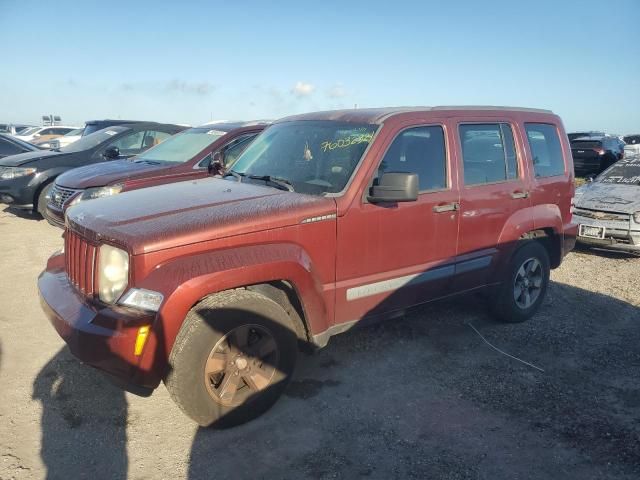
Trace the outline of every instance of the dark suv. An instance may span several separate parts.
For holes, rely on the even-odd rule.
[[[616,137],[599,135],[597,136],[579,137],[571,140],[571,147],[576,175],[582,176],[592,174],[598,174],[619,160],[623,158],[624,154],[624,143]]]
[[[235,160],[249,144],[266,126],[266,122],[225,122],[188,129],[166,140],[160,144],[131,159],[99,163],[74,169],[59,176],[52,189],[44,216],[51,224],[62,228],[64,224],[64,211],[70,206],[85,201],[161,184],[204,178],[211,173],[222,173],[222,171],[214,171],[214,162],[219,162],[219,167],[232,165]]]

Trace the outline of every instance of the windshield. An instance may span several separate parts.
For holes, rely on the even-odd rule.
[[[38,147],[28,142],[27,142],[15,137],[13,137],[13,142],[20,145],[25,149],[33,151],[38,150]]]
[[[108,127],[98,131],[89,135],[84,136],[80,139],[58,150],[62,152],[70,153],[82,151],[90,149],[114,137],[120,133],[129,130],[125,127]]]
[[[63,136],[78,136],[82,135],[84,128],[79,128],[81,129],[76,129],[72,130]]]
[[[164,162],[169,163],[182,163],[188,161],[205,148],[213,143],[219,138],[226,134],[226,132],[208,128],[204,129],[199,128],[187,130],[177,135],[171,137],[156,146],[137,156],[136,161]]]
[[[20,136],[24,136],[31,135],[38,131],[42,127],[32,127],[28,128],[19,133]]]
[[[640,156],[636,156],[631,158],[620,160],[600,175],[597,180],[598,182],[607,183],[640,185]]]
[[[361,124],[332,121],[295,121],[273,125],[256,138],[234,164],[233,171],[246,177],[255,176],[268,176],[288,181],[296,192],[318,195],[340,192],[344,189],[364,152],[371,141],[377,129],[377,125]]]

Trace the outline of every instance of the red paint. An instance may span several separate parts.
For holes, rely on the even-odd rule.
[[[343,195],[332,198],[314,197],[261,186],[213,179],[147,189],[81,204],[69,213],[69,228],[93,247],[105,242],[125,248],[131,254],[129,286],[158,291],[164,295],[163,307],[152,319],[129,309],[106,306],[71,285],[65,272],[64,256],[52,257],[38,284],[49,317],[67,342],[75,346],[78,338],[101,354],[95,358],[84,350],[72,349],[81,359],[138,386],[154,388],[163,377],[173,342],[189,309],[203,297],[219,291],[278,280],[289,281],[300,298],[310,336],[317,336],[334,326],[500,281],[502,270],[519,238],[536,229],[556,234],[560,260],[574,245],[576,227],[571,221],[570,203],[574,193],[571,151],[561,121],[556,115],[536,111],[444,108],[433,110],[357,110],[308,114],[292,118],[381,123],[381,127]],[[369,185],[379,163],[395,136],[407,127],[440,124],[446,136],[448,189],[420,194],[418,200],[384,207],[366,202]],[[458,128],[461,123],[499,123],[511,124],[521,173],[518,179],[474,187],[465,186]],[[535,178],[524,122],[552,124],[558,129],[565,165],[565,174],[547,178]],[[429,282],[415,283],[394,291],[365,290],[378,282],[455,270],[455,275],[434,276]],[[146,321],[154,323],[149,341],[141,358],[132,357],[135,327]],[[457,202],[459,210],[435,214],[433,207]],[[333,213],[336,218],[301,224],[304,219]],[[105,347],[112,354],[112,363],[104,355]],[[359,294],[348,300],[349,288]],[[98,333],[91,329],[98,326],[107,330]],[[128,373],[123,373],[123,364],[129,365]]]

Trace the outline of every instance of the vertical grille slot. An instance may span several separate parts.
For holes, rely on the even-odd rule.
[[[94,277],[97,247],[88,242],[71,230],[66,230],[65,235],[65,251],[66,271],[71,283],[83,293],[90,296],[94,294]]]

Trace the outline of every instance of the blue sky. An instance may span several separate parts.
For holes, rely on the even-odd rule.
[[[561,115],[568,130],[601,129],[617,133],[640,133],[640,0],[578,1],[563,0],[509,1],[363,1],[269,2],[249,0],[238,2],[63,1],[47,2],[0,0],[0,43],[2,50],[0,77],[0,121],[37,123],[43,113],[61,114],[65,123],[79,124],[90,118],[127,118],[198,124],[214,119],[274,118],[317,109],[407,105],[491,104],[549,108]]]

